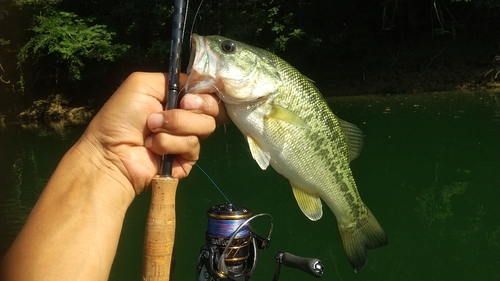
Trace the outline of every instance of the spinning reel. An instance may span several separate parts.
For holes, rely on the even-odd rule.
[[[223,203],[212,206],[207,212],[208,224],[206,234],[206,244],[202,246],[198,262],[197,273],[197,281],[244,281],[249,280],[255,269],[257,261],[257,249],[267,249],[270,245],[271,237],[273,226],[273,219],[271,215],[264,213],[252,216],[250,211],[237,205],[229,203]],[[298,269],[302,270],[316,277],[321,277],[324,269],[323,264],[317,259],[306,258],[295,256],[289,253],[278,252],[275,257],[277,264],[273,281],[277,281],[279,277],[280,267],[281,264]],[[270,228],[267,237],[263,238],[252,232],[249,224],[251,220],[263,216],[267,216],[270,220]]]

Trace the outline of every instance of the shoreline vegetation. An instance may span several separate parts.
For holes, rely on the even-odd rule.
[[[439,52],[434,56],[427,59],[423,58],[418,59],[410,54],[406,54],[406,58],[397,58],[405,54],[397,53],[390,53],[380,54],[378,58],[367,59],[363,65],[356,62],[344,62],[337,65],[338,69],[344,69],[344,71],[332,71],[328,77],[311,78],[326,98],[333,98],[337,96],[390,95],[407,95],[437,92],[490,90],[495,92],[500,90],[500,56],[491,54],[486,56],[481,60],[474,60],[470,59],[468,64],[447,53],[452,53],[449,47],[444,47],[444,51]],[[18,111],[7,114],[0,112],[0,128],[4,128],[9,124],[17,124],[24,129],[35,130],[43,128],[50,128],[61,132],[66,126],[86,125],[106,100],[102,99],[98,102],[85,100],[76,102],[76,106],[68,99],[67,95],[62,94],[52,94],[44,99],[37,99],[29,106]],[[398,59],[402,60],[407,69],[395,67],[381,68],[379,59],[387,63],[392,62],[382,57],[394,56],[393,63]],[[107,96],[111,95],[112,91],[108,89]],[[88,105],[81,106],[82,102]],[[413,62],[413,71],[411,68]]]
[[[412,94],[469,90],[500,90],[500,2],[485,0],[411,0],[354,1],[350,0],[320,1],[302,0],[298,1],[278,0],[269,2],[256,0],[240,1],[220,0],[216,7],[209,1],[203,2],[198,13],[190,11],[192,31],[201,35],[218,34],[272,51],[313,81],[325,98],[341,96]],[[6,0],[0,4],[0,93],[0,129],[15,123],[30,129],[46,126],[62,129],[66,126],[86,124],[127,76],[134,71],[168,71],[172,3],[151,1],[129,0],[125,6],[112,2],[73,0]],[[185,71],[190,51],[186,42],[182,59]]]
[[[452,41],[447,44],[416,46],[403,50],[394,50],[386,49],[374,51],[377,55],[367,56],[359,61],[349,60],[337,63],[329,72],[320,73],[309,70],[315,66],[299,68],[305,70],[304,74],[312,79],[325,97],[372,95],[416,94],[437,92],[487,90],[500,91],[500,53],[496,53],[495,46],[470,41],[463,44]],[[0,128],[10,123],[18,123],[22,128],[35,130],[41,127],[49,127],[59,131],[68,126],[87,124],[107,99],[102,97],[97,101],[91,101],[84,99],[70,102],[68,95],[60,94],[50,94],[46,99],[38,99],[28,106],[10,115],[0,113]],[[102,87],[107,92],[102,96],[110,96],[114,89]],[[120,79],[124,79],[129,74],[123,74]],[[119,81],[114,84],[119,85]]]

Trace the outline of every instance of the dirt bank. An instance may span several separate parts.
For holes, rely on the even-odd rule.
[[[61,95],[50,95],[46,100],[37,100],[27,109],[19,113],[18,118],[20,124],[23,128],[30,129],[38,129],[41,127],[47,127],[47,126],[56,130],[63,130],[64,127],[88,123],[92,117],[95,110],[87,107],[72,107],[68,105],[69,101]]]

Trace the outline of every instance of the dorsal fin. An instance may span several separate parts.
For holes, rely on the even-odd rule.
[[[364,141],[363,140],[364,136],[361,130],[355,125],[343,120],[339,118],[337,118],[343,131],[345,136],[346,142],[348,146],[349,156],[350,161],[351,161],[358,157],[362,150]]]

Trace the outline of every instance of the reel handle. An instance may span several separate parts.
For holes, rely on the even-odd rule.
[[[276,261],[285,265],[289,267],[301,270],[312,275],[316,277],[322,277],[324,270],[324,266],[320,260],[316,258],[312,258],[300,257],[287,252],[278,252],[276,255]]]

